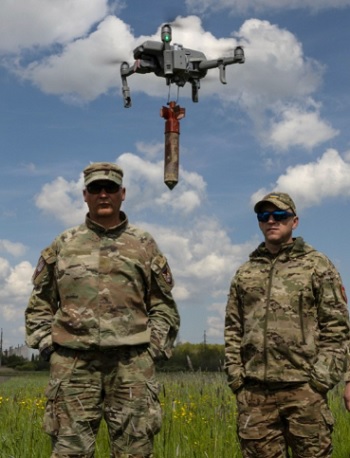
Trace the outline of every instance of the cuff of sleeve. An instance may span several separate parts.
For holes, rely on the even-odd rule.
[[[157,348],[153,345],[151,345],[148,347],[148,351],[154,361],[158,361],[165,360],[169,359],[171,356],[171,350],[170,352],[167,350],[163,351]]]
[[[53,353],[56,351],[57,347],[55,344],[52,344],[52,345],[45,347],[41,350],[40,349],[40,354],[43,360],[48,362],[49,361],[52,354]]]
[[[327,385],[321,382],[314,378],[311,378],[309,384],[310,382],[311,387],[315,389],[318,392],[322,394],[328,392],[330,389]]]
[[[235,395],[239,389],[243,386],[244,382],[244,381],[243,377],[240,377],[231,382],[229,382],[229,386],[231,390]]]

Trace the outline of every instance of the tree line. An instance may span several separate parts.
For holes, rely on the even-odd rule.
[[[167,361],[157,363],[157,369],[161,371],[192,371],[215,372],[223,370],[224,360],[224,345],[216,344],[198,343],[200,344],[186,343],[179,343],[174,349],[172,358]]]
[[[172,358],[167,361],[156,362],[157,370],[164,372],[192,371],[215,372],[223,370],[224,358],[224,345],[201,343],[197,344],[189,343],[178,343],[174,349]],[[49,364],[42,359],[39,355],[33,355],[30,361],[20,356],[14,355],[8,356],[2,355],[2,365],[11,368],[22,371],[40,371],[49,369]]]

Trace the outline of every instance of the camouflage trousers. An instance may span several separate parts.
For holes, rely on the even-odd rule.
[[[331,435],[333,428],[333,418],[327,404],[326,396],[317,392],[307,384],[285,386],[273,389],[263,384],[246,384],[237,394],[238,420],[238,433],[242,451],[244,458],[288,458],[288,446],[291,450],[293,458],[330,458],[332,453]]]
[[[158,396],[160,387],[155,378],[155,367],[151,356],[145,347],[123,347],[110,351],[77,351],[60,347],[50,357],[50,380],[46,390],[47,402],[44,417],[44,429],[52,438],[52,458],[93,458],[97,433],[102,419],[106,421],[110,441],[110,458],[152,458],[154,436],[161,428],[161,410]]]

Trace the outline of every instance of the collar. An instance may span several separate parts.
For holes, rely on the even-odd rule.
[[[255,251],[250,255],[253,257],[262,256],[272,258],[278,257],[282,254],[289,256],[297,256],[305,252],[306,248],[306,245],[302,237],[293,238],[293,243],[286,243],[282,245],[278,253],[272,253],[266,249],[265,243],[263,242],[259,245]]]
[[[90,218],[89,213],[86,216],[85,223],[88,228],[98,234],[105,235],[116,235],[125,230],[128,225],[128,219],[126,214],[122,211],[120,211],[120,215],[121,223],[115,226],[110,228],[106,228],[94,221]]]

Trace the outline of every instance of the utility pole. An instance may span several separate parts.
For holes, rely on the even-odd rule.
[[[3,343],[3,330],[1,327],[0,340],[0,369],[2,365],[2,359]]]

